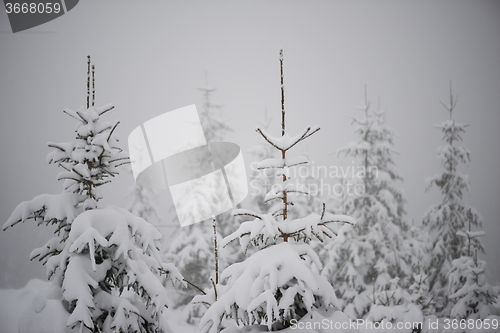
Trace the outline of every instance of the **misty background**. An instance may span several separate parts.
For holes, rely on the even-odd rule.
[[[223,116],[234,130],[225,139],[241,146],[247,165],[256,160],[248,151],[263,140],[253,129],[268,115],[273,118],[269,132],[279,136],[280,124],[279,48],[284,48],[285,90],[288,134],[295,134],[306,125],[320,124],[322,130],[296,148],[295,153],[306,152],[315,166],[341,165],[332,152],[356,138],[348,116],[359,113],[356,107],[363,98],[365,85],[372,105],[387,110],[387,123],[399,136],[395,142],[397,167],[404,180],[403,187],[407,200],[407,219],[419,224],[425,211],[442,199],[437,189],[425,192],[425,179],[441,171],[436,151],[442,143],[440,130],[433,127],[450,116],[440,102],[448,103],[450,81],[459,100],[453,116],[457,121],[470,124],[462,142],[471,152],[472,163],[460,170],[469,176],[472,191],[464,196],[464,202],[477,208],[484,218],[486,258],[490,272],[489,280],[495,284],[500,283],[500,222],[500,153],[500,1],[263,1],[241,2],[217,1],[108,1],[86,0],[60,18],[24,32],[12,34],[5,11],[0,10],[0,221],[3,225],[17,205],[40,194],[61,192],[63,184],[55,179],[60,169],[45,162],[48,141],[61,142],[73,140],[76,121],[62,112],[63,108],[75,109],[86,103],[86,55],[91,55],[96,68],[96,106],[114,103],[116,109],[106,115],[105,120],[121,119],[117,132],[125,150],[128,135],[135,127],[162,113],[195,103],[201,109],[202,92],[196,88],[206,86],[206,72],[210,86],[218,87],[212,102],[223,104]],[[52,237],[52,229],[25,223],[0,232],[0,288],[20,288],[31,278],[45,278],[45,267],[29,260],[29,253]],[[111,204],[127,207],[127,189],[134,184],[132,175],[124,169],[122,174],[101,189],[104,197],[100,205]],[[163,193],[161,207],[166,226],[159,228],[167,237],[176,231],[175,215],[168,211],[169,193]]]

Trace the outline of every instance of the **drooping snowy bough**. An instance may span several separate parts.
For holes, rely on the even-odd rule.
[[[290,158],[285,155],[287,151],[319,130],[317,126],[307,128],[298,135],[293,137],[286,134],[282,71],[282,137],[274,137],[262,129],[257,127],[257,132],[273,147],[281,153],[281,158],[267,159],[260,163],[259,168],[272,168],[277,170],[278,177],[282,179],[282,183],[272,188],[265,198],[265,202],[274,202],[269,214],[260,214],[241,209],[233,212],[234,216],[250,216],[253,220],[242,223],[237,231],[226,237],[223,242],[224,246],[235,240],[239,240],[241,247],[246,251],[251,244],[259,250],[243,262],[231,265],[222,272],[220,282],[205,294],[195,297],[194,302],[202,302],[210,305],[200,322],[200,329],[212,333],[219,332],[225,328],[231,318],[237,326],[266,325],[268,330],[278,330],[290,326],[291,320],[300,320],[306,313],[311,313],[316,309],[327,309],[338,305],[334,290],[327,280],[319,273],[322,266],[319,258],[308,243],[312,240],[322,241],[336,236],[339,226],[337,222],[355,224],[355,220],[351,217],[327,213],[323,204],[320,214],[312,214],[306,217],[294,219],[289,217],[289,208],[294,205],[293,194],[307,194],[307,190],[290,181],[288,168],[307,163],[307,159],[303,157]]]
[[[478,259],[477,253],[477,249],[481,244],[479,237],[486,236],[483,230],[472,231],[470,227],[479,225],[478,220],[482,220],[480,215],[473,207],[467,207],[465,215],[469,223],[469,229],[457,231],[457,236],[461,237],[465,242],[462,251],[462,255],[451,263],[452,267],[448,275],[447,291],[449,296],[448,308],[451,318],[462,320],[470,320],[485,319],[493,312],[494,306],[498,299],[500,291],[500,286],[491,286],[488,282],[485,275],[486,271],[486,261]]]

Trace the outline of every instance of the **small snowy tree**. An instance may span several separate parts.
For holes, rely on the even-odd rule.
[[[418,276],[419,281],[411,287],[412,295],[405,289],[399,285],[400,278],[396,278],[389,280],[387,284],[382,286],[375,286],[370,299],[373,304],[370,308],[366,320],[372,322],[390,322],[396,327],[398,323],[413,323],[415,326],[411,328],[413,332],[419,332],[423,329],[422,325],[415,325],[415,323],[422,323],[423,319],[422,306],[421,302],[427,301],[422,293],[423,280],[424,276]],[[406,332],[410,332],[409,328]]]
[[[152,225],[123,209],[115,207],[97,208],[97,204],[101,197],[97,187],[110,182],[109,178],[118,174],[118,167],[128,162],[128,158],[118,145],[118,139],[114,132],[119,122],[113,123],[101,120],[101,115],[113,109],[112,105],[94,107],[95,88],[91,99],[90,82],[94,88],[94,66],[91,75],[90,56],[88,60],[87,108],[80,107],[76,112],[65,108],[64,112],[77,120],[76,139],[72,142],[47,144],[54,149],[46,159],[64,169],[57,178],[64,181],[64,191],[57,195],[43,194],[18,205],[4,226],[4,230],[16,224],[32,219],[39,224],[52,224],[56,226],[56,236],[31,253],[31,259],[37,258],[46,265],[48,278],[54,282],[52,288],[41,293],[20,319],[20,333],[37,332],[39,321],[51,321],[64,332],[65,327],[77,329],[81,332],[168,332],[169,328],[162,314],[168,303],[168,296],[164,285],[167,277],[175,281],[182,280],[182,276],[172,264],[163,263],[160,257],[159,242],[161,235]]]
[[[473,258],[468,256],[463,256],[457,259],[452,262],[452,269],[450,273],[450,283],[454,283],[464,281],[462,287],[454,293],[449,296],[450,299],[456,302],[450,312],[452,318],[461,319],[486,319],[492,312],[492,306],[496,303],[499,293],[499,288],[491,286],[486,280],[485,274],[486,268],[486,261],[477,259],[477,251]]]
[[[431,255],[431,259],[426,266],[430,280],[430,286],[435,296],[436,302],[436,308],[439,312],[446,307],[448,300],[445,293],[448,273],[452,267],[452,262],[460,257],[463,241],[456,233],[465,227],[466,217],[466,208],[462,202],[463,194],[469,191],[469,185],[468,176],[458,172],[458,165],[470,162],[470,152],[460,143],[467,124],[458,123],[453,117],[453,112],[456,106],[456,98],[452,93],[452,88],[450,82],[450,98],[449,105],[442,104],[449,113],[449,119],[436,126],[442,131],[445,144],[438,148],[438,156],[441,160],[443,172],[427,179],[428,189],[435,186],[439,189],[443,197],[440,203],[431,207],[425,214],[423,218],[424,232]],[[471,221],[473,227],[480,227],[480,220]],[[484,249],[478,243],[476,248],[483,253]]]
[[[359,223],[355,226],[344,226],[340,231],[341,237],[325,245],[324,249],[320,252],[326,263],[323,273],[337,288],[338,295],[341,299],[344,312],[352,318],[362,318],[367,312],[370,306],[369,296],[373,284],[385,285],[396,276],[404,276],[408,273],[405,265],[401,258],[403,256],[401,248],[403,241],[404,233],[407,228],[403,220],[405,199],[397,183],[402,180],[395,169],[393,158],[394,132],[385,125],[385,112],[380,110],[375,112],[371,111],[365,88],[365,101],[357,108],[363,111],[365,117],[352,117],[358,139],[337,151],[339,155],[351,158],[359,163],[356,167],[353,193],[346,198],[345,207],[348,214],[352,214]]]
[[[430,290],[428,282],[428,276],[421,272],[419,272],[415,275],[413,275],[413,283],[408,287],[408,291],[410,296],[408,301],[418,306],[419,309],[423,315],[429,315],[433,309],[433,299]]]
[[[406,323],[423,323],[424,316],[429,315],[432,309],[432,298],[430,293],[426,275],[418,273],[412,276],[413,283],[411,283],[409,287],[405,287],[406,283],[401,285],[401,280],[397,277],[389,281],[384,285],[374,285],[372,293],[369,297],[372,304],[366,318],[367,321],[376,322]],[[423,328],[422,325],[416,325],[404,331],[411,332],[421,332]]]
[[[466,214],[469,224],[469,229],[465,231],[458,231],[457,235],[461,237],[465,240],[465,245],[462,251],[462,256],[454,260],[448,278],[448,287],[449,299],[448,308],[451,308],[450,313],[451,317],[457,319],[486,319],[492,312],[491,305],[496,303],[499,293],[499,288],[490,286],[485,277],[486,262],[477,258],[477,248],[480,244],[479,237],[484,236],[485,232],[481,230],[477,231],[472,231],[470,226],[480,224],[480,215],[472,208],[468,208]]]
[[[277,330],[289,326],[292,319],[298,319],[318,308],[326,309],[332,306],[338,306],[334,290],[327,280],[319,274],[321,263],[319,258],[308,243],[314,239],[323,241],[336,235],[336,222],[355,224],[355,220],[347,216],[326,213],[324,204],[320,214],[312,214],[306,217],[294,219],[290,218],[289,211],[293,203],[289,194],[299,192],[293,183],[289,182],[288,168],[308,162],[304,157],[288,157],[287,152],[293,147],[318,131],[319,127],[308,127],[296,136],[286,135],[285,120],[283,74],[283,59],[281,50],[280,55],[282,100],[281,137],[275,137],[257,126],[257,132],[273,147],[281,153],[281,158],[266,159],[259,164],[259,168],[275,168],[282,181],[280,189],[275,187],[266,195],[266,201],[274,201],[273,210],[266,214],[255,213],[248,210],[235,210],[234,216],[248,216],[255,219],[241,224],[238,230],[224,239],[223,246],[239,238],[241,247],[246,250],[251,244],[259,250],[243,262],[231,265],[222,272],[220,282],[205,295],[196,297],[194,300],[211,304],[200,322],[200,328],[210,332],[219,332],[226,324],[226,317],[232,319],[238,325],[266,325],[268,330]]]

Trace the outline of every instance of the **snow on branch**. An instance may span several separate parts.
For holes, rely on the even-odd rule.
[[[262,161],[258,164],[258,169],[274,168],[282,168],[291,167],[308,163],[308,161],[307,157],[303,156],[295,156],[297,157],[285,158],[286,159],[278,158],[272,158],[266,159]]]
[[[320,130],[320,126],[311,126],[313,127],[308,127],[302,131],[298,136],[291,137],[287,134],[280,137],[275,137],[271,135],[261,128],[259,127],[256,128],[256,131],[262,135],[265,140],[278,150],[283,151],[287,151],[298,143],[302,141],[310,136]]]
[[[222,246],[225,247],[231,242],[239,238],[240,240],[240,245],[245,253],[248,249],[249,245],[252,244],[257,247],[263,248],[276,243],[279,233],[274,216],[270,214],[253,214],[257,217],[252,221],[243,222],[236,231],[224,238],[222,242]],[[251,214],[243,214],[248,216]]]
[[[482,230],[480,231],[458,231],[456,234],[459,236],[467,238],[474,238],[482,236],[484,236],[487,234]]]
[[[349,216],[343,215],[336,215],[326,212],[325,211],[325,206],[323,203],[323,210],[321,215],[315,214],[311,214],[306,217],[293,220],[285,221],[279,227],[280,232],[287,237],[292,237],[297,241],[307,242],[315,239],[324,243],[325,237],[330,238],[337,235],[340,227],[334,223],[338,223],[356,225],[355,219]]]
[[[106,313],[117,326],[136,324],[148,318],[158,321],[163,309],[171,304],[164,285],[165,278],[170,279],[174,283],[186,286],[182,276],[173,264],[163,262],[159,250],[161,235],[153,225],[123,209],[116,207],[110,207],[105,209],[95,209],[86,211],[77,216],[73,223],[68,239],[61,253],[49,260],[50,271],[66,265],[62,286],[64,299],[71,303],[75,301],[75,308],[68,321],[68,325],[76,325],[82,323],[89,328],[93,328],[93,319],[97,313]],[[136,302],[131,302],[132,298],[121,293],[125,287],[144,300],[146,306],[136,307]],[[96,296],[94,290],[99,290]]]
[[[16,207],[7,221],[3,226],[3,230],[30,219],[34,220],[39,223],[53,224],[64,220],[68,225],[74,220],[79,213],[79,211],[76,207],[77,205],[85,200],[85,196],[74,193],[62,193],[55,195],[45,194],[39,195],[32,199],[33,200],[23,202]]]
[[[297,317],[301,311],[311,312],[315,308],[320,307],[339,306],[334,290],[324,277],[312,273],[311,266],[316,265],[322,267],[319,258],[308,244],[300,244],[281,243],[277,245],[269,247],[258,252],[243,262],[235,264],[229,267],[222,273],[221,281],[227,281],[227,284],[217,286],[223,291],[218,301],[209,308],[200,323],[200,328],[212,333],[219,332],[221,319],[227,316],[232,317],[238,325],[248,325],[257,324],[266,325],[270,330],[277,318],[285,318],[289,320]],[[205,296],[199,296],[196,300],[202,300]],[[249,292],[240,292],[245,289]]]
[[[335,215],[325,211],[324,203],[321,215],[313,214],[303,218],[280,221],[276,220],[276,214],[259,214],[246,210],[238,210],[232,215],[239,216],[250,216],[256,219],[252,221],[243,222],[238,229],[233,233],[224,238],[223,243],[224,247],[231,242],[239,238],[242,249],[247,252],[250,243],[259,248],[264,248],[277,243],[280,238],[284,240],[289,238],[293,238],[297,241],[306,242],[316,239],[322,242],[327,238],[331,238],[337,235],[339,227],[334,224],[338,223],[349,224],[353,225],[357,223],[354,218],[344,215]],[[280,199],[279,195],[272,199]],[[275,211],[280,212],[281,208]]]

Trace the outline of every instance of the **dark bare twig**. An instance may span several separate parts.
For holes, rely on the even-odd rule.
[[[216,284],[214,282],[212,278],[210,278],[210,280],[212,284],[214,289],[215,298],[216,302],[218,298],[216,287]]]
[[[215,268],[216,284],[220,283],[219,282],[219,271],[218,252],[217,240],[216,225],[216,221],[215,216],[212,216],[212,221],[214,233],[214,243],[215,263]]]
[[[266,141],[278,150],[283,151],[281,148],[277,146],[264,134],[260,128],[257,128],[256,131],[261,134]]]
[[[253,214],[249,212],[242,212],[244,213],[239,213],[232,215],[236,217],[237,216],[248,216],[256,218],[261,220],[262,218],[260,216]]]
[[[94,106],[95,98],[95,67],[96,66],[92,65],[92,106]]]
[[[81,115],[79,111],[74,112],[79,116],[84,124],[88,124],[88,121]]]
[[[184,281],[201,292],[204,296],[205,295],[207,294],[199,287],[189,281],[184,278],[183,281]]]
[[[65,109],[63,109],[63,113],[64,113],[79,121],[81,121],[81,118],[78,118],[73,115],[70,113],[69,114],[69,110]]]
[[[88,67],[87,76],[87,108],[91,107],[90,106],[90,77],[91,65],[90,55],[87,56],[88,60],[87,63]]]
[[[108,136],[107,141],[109,141],[112,135],[112,134],[120,122],[121,121],[117,121],[117,122],[113,127],[110,132]]]
[[[280,70],[281,76],[280,74],[281,82],[281,96],[282,114],[282,136],[286,135],[285,134],[285,120],[284,93],[284,77],[283,64],[284,60],[283,55],[283,49],[281,49],[280,52],[280,60],[279,58],[280,64]]]
[[[114,107],[112,104],[110,107],[105,109],[98,114],[101,115],[115,108]]]

